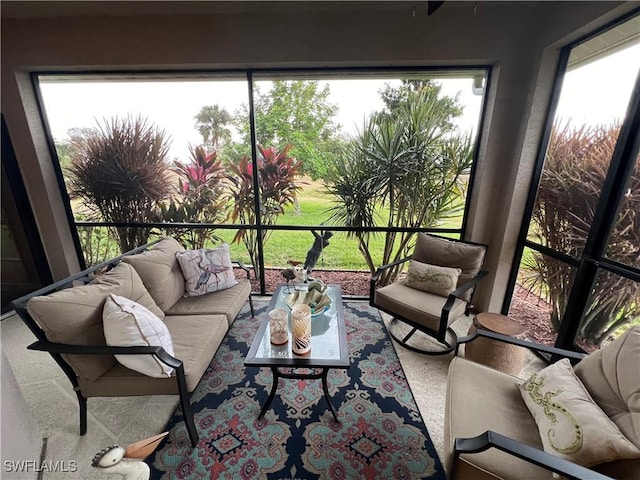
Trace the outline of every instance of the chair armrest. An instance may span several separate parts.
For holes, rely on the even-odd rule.
[[[152,355],[156,357],[163,363],[173,368],[178,368],[182,365],[182,361],[172,356],[165,351],[163,347],[157,346],[110,346],[106,345],[96,346],[78,345],[64,344],[45,341],[37,341],[27,347],[29,350],[44,351],[49,353],[64,354],[105,355],[119,355],[123,354],[132,355]]]
[[[232,262],[231,263],[236,265],[240,268],[246,272],[248,280],[249,278],[250,280],[250,269],[246,266],[239,260],[232,260]]]
[[[488,271],[481,271],[468,282],[462,285],[449,294],[445,303],[442,310],[442,314],[441,321],[446,323],[450,312],[455,302],[456,298],[458,298],[465,292],[471,288],[476,286],[488,273]]]
[[[393,262],[378,267],[376,271],[369,281],[373,282],[376,282],[383,271],[394,266],[404,263],[412,258],[412,256],[409,256],[402,259],[397,260]]]
[[[586,354],[569,350],[554,347],[525,340],[520,339],[506,335],[481,329],[479,329],[471,335],[458,338],[457,347],[461,344],[470,342],[479,337],[483,337],[519,346],[533,350],[575,360],[580,360],[584,358]],[[456,347],[456,356],[458,352]]]
[[[571,479],[580,480],[614,480],[609,477],[589,469],[525,444],[513,439],[489,430],[480,435],[470,438],[455,438],[453,457],[449,478],[455,479],[455,467],[458,457],[463,453],[471,454],[481,452],[491,448],[495,448],[526,461]]]

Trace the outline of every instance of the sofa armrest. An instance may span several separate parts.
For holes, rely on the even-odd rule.
[[[242,262],[239,260],[232,260],[232,264],[236,265],[240,268],[245,271],[246,274],[248,279],[252,278],[251,277],[250,274],[251,270]]]
[[[49,353],[62,354],[106,355],[119,355],[123,354],[132,355],[152,355],[165,364],[175,369],[179,369],[182,366],[183,362],[167,353],[162,346],[110,346],[106,345],[96,346],[64,344],[39,340],[28,346],[28,350],[45,351]]]
[[[532,350],[574,360],[582,360],[587,354],[559,348],[524,340],[490,331],[482,329],[479,329],[471,335],[459,338],[456,347],[455,354],[458,355],[458,345],[470,342],[477,338],[483,337],[523,347]]]
[[[543,451],[525,444],[513,439],[489,430],[480,435],[470,438],[456,438],[454,442],[454,450],[448,478],[455,479],[455,469],[460,454],[470,454],[482,452],[490,448],[496,448],[502,451],[543,468],[562,475],[569,479],[582,480],[613,480],[612,478]]]

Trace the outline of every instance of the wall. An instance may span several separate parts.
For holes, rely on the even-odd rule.
[[[135,17],[113,8],[110,17],[73,16],[58,19],[49,8],[46,18],[32,18],[37,12],[3,15],[2,22],[2,106],[37,217],[56,279],[77,268],[40,121],[27,75],[31,71],[72,70],[105,70],[352,66],[418,66],[493,65],[493,82],[489,91],[477,176],[470,210],[468,239],[490,244],[486,267],[491,273],[476,297],[478,308],[500,310],[537,150],[545,118],[560,47],[584,31],[588,31],[632,9],[633,4],[621,2],[477,2],[447,2],[430,18],[421,5],[413,18],[410,2],[344,2],[339,6],[326,2],[289,2],[275,5],[272,13],[267,2],[259,8],[251,3],[224,8],[203,1],[215,12],[201,15],[178,15],[179,2],[145,2],[152,13],[155,5],[172,11],[172,15],[140,16],[142,6],[138,3]]]

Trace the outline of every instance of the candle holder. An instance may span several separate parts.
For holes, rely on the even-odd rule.
[[[269,311],[269,318],[270,340],[273,345],[281,345],[288,342],[288,318],[289,314],[287,310],[280,308]]]
[[[309,305],[304,304],[294,305],[292,312],[292,351],[296,354],[300,355],[305,354],[311,350],[311,309]]]

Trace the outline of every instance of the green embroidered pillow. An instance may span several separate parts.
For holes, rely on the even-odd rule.
[[[425,263],[414,260],[410,260],[408,272],[404,282],[406,286],[445,297],[449,295],[452,291],[456,289],[458,278],[462,270],[457,268],[444,267]]]
[[[517,384],[526,405],[535,419],[545,451],[586,467],[621,459],[640,458],[640,450],[626,438],[593,400],[584,386],[575,374],[568,359],[563,359],[532,375],[526,382]]]

